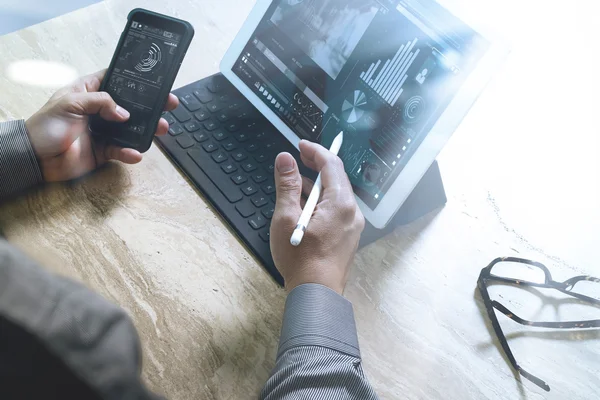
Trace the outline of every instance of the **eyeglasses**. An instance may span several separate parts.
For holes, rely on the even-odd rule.
[[[539,378],[523,369],[517,362],[510,349],[505,336],[500,326],[494,308],[512,320],[522,325],[558,329],[583,329],[600,327],[600,320],[557,322],[534,322],[523,319],[495,300],[491,300],[488,291],[488,284],[499,283],[541,288],[553,289],[592,305],[600,306],[600,298],[588,294],[593,292],[600,296],[600,279],[589,276],[577,276],[562,282],[554,281],[548,268],[542,264],[534,261],[513,257],[502,257],[494,260],[481,271],[478,281],[478,287],[482,297],[489,317],[502,348],[514,369],[521,375],[546,391],[550,391],[549,385]]]

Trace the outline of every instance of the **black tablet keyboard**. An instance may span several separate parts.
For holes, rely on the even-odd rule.
[[[155,139],[160,146],[220,213],[278,283],[283,285],[283,279],[274,266],[269,247],[269,236],[270,222],[274,212],[276,199],[274,177],[274,160],[280,152],[287,151],[299,160],[299,153],[264,116],[258,112],[222,75],[218,74],[173,91],[182,102],[177,109],[164,115],[171,126],[166,136]],[[314,177],[313,173],[301,168],[301,172]]]

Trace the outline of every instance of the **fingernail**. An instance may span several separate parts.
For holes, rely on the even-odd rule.
[[[130,117],[130,113],[126,110],[118,105],[116,107],[116,111],[120,116],[124,118],[128,118]]]
[[[294,160],[292,156],[288,154],[284,155],[277,158],[276,163],[277,170],[281,173],[286,173],[291,172],[294,168]]]

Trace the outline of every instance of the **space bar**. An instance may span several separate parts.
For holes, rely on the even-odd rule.
[[[219,168],[218,164],[214,163],[210,156],[198,150],[191,150],[187,153],[192,159],[210,179],[221,192],[226,197],[230,203],[234,203],[240,201],[243,197],[240,189],[236,186],[228,179],[226,174]]]

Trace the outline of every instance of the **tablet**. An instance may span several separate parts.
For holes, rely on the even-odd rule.
[[[221,62],[221,72],[296,147],[301,139],[318,142],[328,147],[339,132],[344,131],[344,142],[340,153],[360,207],[367,220],[377,228],[385,227],[428,169],[506,55],[507,47],[493,36],[460,18],[458,9],[430,0],[259,0]]]

